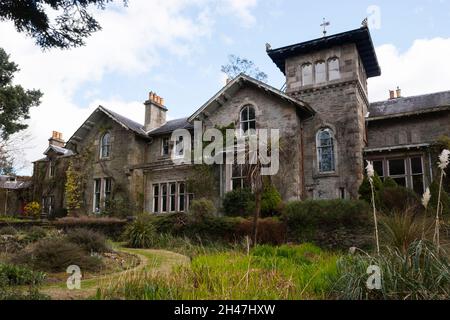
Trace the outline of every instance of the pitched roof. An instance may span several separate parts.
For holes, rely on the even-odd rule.
[[[220,104],[219,100],[223,97],[227,100],[226,95],[232,95],[240,89],[242,83],[247,83],[272,94],[294,105],[299,108],[300,112],[308,117],[313,116],[315,112],[308,104],[304,102],[294,98],[279,90],[273,87],[255,79],[244,74],[241,74],[231,81],[218,92],[201,107],[192,115],[187,119],[190,123],[205,110],[205,109],[214,104]]]
[[[97,110],[101,110],[102,111],[111,118],[126,128],[140,135],[146,136],[146,133],[143,125],[136,122],[119,114],[108,109],[102,106],[99,106]]]
[[[181,119],[177,119],[168,121],[163,125],[148,132],[148,136],[159,135],[169,133],[170,133],[178,129],[188,129],[188,130],[193,128],[192,124],[188,122],[188,118],[179,118]]]
[[[407,97],[394,99],[372,103],[370,104],[368,121],[374,121],[389,118],[401,117],[410,115],[441,111],[444,110],[450,110],[450,91]]]
[[[63,156],[68,157],[68,156],[72,156],[74,153],[72,150],[57,146],[53,145],[50,145],[44,153],[46,155],[48,154],[50,150],[52,150],[56,153]]]
[[[283,73],[285,74],[285,62],[287,58],[336,46],[349,43],[355,43],[364,66],[368,77],[373,77],[381,75],[381,71],[373,44],[369,29],[366,26],[358,29],[324,37],[284,47],[267,51],[268,55]]]

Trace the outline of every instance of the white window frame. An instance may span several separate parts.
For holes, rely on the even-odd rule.
[[[242,136],[246,136],[250,134],[248,133],[252,133],[251,130],[256,130],[257,121],[256,120],[256,108],[251,104],[246,104],[240,109],[239,118],[239,123],[240,135]],[[247,116],[247,120],[243,120],[243,112],[246,112]],[[250,119],[250,110],[253,110],[254,117]],[[244,126],[246,123],[248,127],[247,131],[244,131]],[[253,129],[252,127],[252,123],[254,127]]]
[[[166,157],[170,156],[170,137],[162,137],[161,140],[161,155],[162,157]],[[165,151],[165,143],[167,140],[167,154]]]

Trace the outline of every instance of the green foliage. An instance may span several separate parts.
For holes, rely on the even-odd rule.
[[[408,210],[412,210],[417,213],[424,211],[421,203],[421,199],[413,190],[399,186],[396,187],[388,187],[384,188],[378,192],[377,196],[378,200],[378,204],[377,208],[386,214],[389,214],[395,212],[402,212]]]
[[[87,38],[93,33],[101,30],[101,26],[95,19],[89,9],[93,10],[92,6],[98,9],[104,9],[107,4],[113,0],[81,0],[65,1],[33,0],[31,3],[19,1],[12,4],[8,1],[4,1],[0,3],[0,21],[4,20],[8,20],[14,23],[17,31],[25,33],[34,39],[37,45],[45,49],[57,48],[64,49],[68,49],[85,45],[85,38]],[[127,0],[122,0],[125,5]]]
[[[29,243],[34,242],[35,242],[46,237],[47,235],[47,231],[41,227],[37,226],[32,226],[26,233],[25,241]]]
[[[370,206],[367,202],[360,200],[356,201],[344,200],[309,200],[290,202],[285,206],[282,217],[287,227],[289,240],[313,242],[323,247],[338,248],[347,248],[351,246],[366,247],[370,246],[372,233],[370,229],[372,225]]]
[[[18,65],[9,60],[9,55],[0,47],[0,131],[1,137],[6,140],[8,139],[10,135],[25,129],[28,127],[24,120],[29,119],[29,108],[40,104],[41,92],[37,90],[26,90],[22,88],[22,86],[13,84],[14,74],[19,71]],[[0,20],[4,13],[0,8]]]
[[[203,219],[206,217],[213,216],[216,211],[216,209],[214,205],[210,200],[203,198],[202,199],[198,199],[193,201],[192,202],[189,209],[191,214],[197,219]]]
[[[129,224],[125,230],[123,237],[129,246],[133,248],[152,248],[155,240],[157,236],[156,229],[150,217],[140,216],[136,220]]]
[[[78,265],[82,270],[89,271],[99,271],[103,266],[102,261],[97,257],[91,256],[85,253],[81,247],[62,238],[58,239],[43,239],[30,245],[21,252],[12,258],[12,263],[26,265],[30,267],[34,270],[38,270],[46,272],[65,272],[68,266],[73,265]]]
[[[81,188],[82,172],[74,168],[73,160],[70,160],[68,168],[66,172],[65,194],[66,200],[66,204],[68,212],[72,214],[81,208],[82,202],[82,186]]]
[[[58,219],[52,222],[52,226],[56,228],[61,229],[67,231],[71,229],[82,228],[88,229],[99,232],[105,235],[109,238],[117,240],[119,239],[127,225],[127,221],[122,219],[109,217],[97,217],[81,216],[79,217],[69,217]]]
[[[431,199],[430,200],[429,206],[430,210],[436,212],[437,204],[438,202],[439,184],[436,180],[430,186]],[[450,215],[450,195],[446,192],[442,192],[441,195],[441,204],[442,214],[447,216]]]
[[[66,237],[68,241],[77,245],[84,249],[86,253],[103,253],[111,251],[111,249],[107,242],[106,237],[102,234],[98,232],[88,229],[82,228],[73,229],[68,231]]]
[[[379,256],[357,255],[344,257],[338,261],[338,274],[335,280],[336,284],[334,288],[335,296],[340,299],[351,300],[371,299],[396,300],[426,300],[449,299],[450,275],[450,268],[448,257],[444,254],[439,254],[433,245],[424,241],[418,241],[411,244],[405,254],[397,249],[389,247]],[[380,267],[382,276],[382,290],[369,290],[366,285],[367,277],[367,268],[372,265]]]
[[[386,177],[384,180],[383,184],[383,188],[393,188],[398,187],[397,183],[390,177]]]
[[[10,226],[6,226],[1,228],[0,229],[0,235],[16,235],[18,232],[14,227]]]
[[[8,264],[0,264],[0,278],[6,279],[6,284],[10,286],[31,285],[38,285],[42,283],[46,277],[46,274],[41,272],[36,272],[29,269],[25,267]]]
[[[201,165],[196,165],[194,166],[190,175],[187,180],[187,188],[189,192],[194,194],[198,198],[202,198],[211,199],[215,196],[217,188],[216,182],[217,180],[214,174],[213,167],[202,163]]]
[[[308,244],[297,246],[284,246],[279,248],[267,246],[257,247],[248,254],[238,251],[233,251],[213,253],[205,253],[194,258],[190,266],[178,268],[171,276],[162,278],[146,273],[126,277],[99,291],[98,299],[144,299],[153,300],[157,299],[168,300],[186,299],[191,300],[259,300],[272,299],[279,300],[290,299],[294,300],[303,299],[323,299],[328,297],[328,293],[331,289],[336,272],[336,263],[337,257]]]
[[[236,216],[245,217],[254,212],[255,200],[254,196],[251,191],[252,190],[246,189],[238,189],[232,191],[225,194],[223,201],[223,210],[227,216]]]
[[[365,176],[361,185],[358,191],[359,195],[360,195],[360,199],[364,200],[369,203],[372,203],[372,195],[371,186],[369,180],[367,176]],[[376,172],[373,178],[373,183],[375,195],[383,188],[383,183],[377,173]]]
[[[262,194],[261,203],[261,214],[264,216],[273,216],[277,214],[279,210],[282,203],[282,201],[281,196],[276,188],[273,184],[268,184],[264,186],[264,190]]]

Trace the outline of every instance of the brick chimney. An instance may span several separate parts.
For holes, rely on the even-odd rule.
[[[153,92],[149,92],[149,99],[144,103],[145,107],[145,118],[144,127],[147,132],[153,129],[160,127],[166,123],[166,115],[167,109],[164,105],[164,99],[159,96]]]
[[[389,94],[390,98],[388,99],[392,100],[395,99],[395,91],[393,90],[389,90]]]
[[[47,141],[49,141],[49,145],[51,145],[59,147],[64,147],[65,143],[65,142],[63,139],[62,133],[55,131],[52,132],[52,137]]]

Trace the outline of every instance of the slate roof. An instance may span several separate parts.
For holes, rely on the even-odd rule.
[[[149,132],[148,133],[149,136],[158,135],[169,133],[174,131],[178,129],[189,129],[187,130],[193,129],[193,125],[192,124],[188,122],[188,118],[179,118],[181,119],[176,119],[168,121],[162,126],[154,129]]]
[[[366,71],[368,77],[373,77],[381,75],[381,71],[373,44],[369,29],[366,26],[358,29],[324,37],[276,49],[268,50],[267,52],[269,56],[282,72],[285,74],[285,62],[287,58],[323,49],[348,43],[355,43]]]
[[[450,110],[450,91],[449,91],[435,93],[394,99],[372,103],[369,105],[369,115],[368,120],[371,121],[380,120],[390,118],[399,117],[445,110]]]
[[[53,145],[50,145],[44,153],[44,154],[48,154],[49,151],[52,150],[58,154],[62,155],[63,156],[70,156],[74,155],[73,151],[72,150],[57,146]]]
[[[24,181],[18,180],[10,181],[11,176],[7,176],[1,175],[0,178],[0,189],[17,190],[21,189],[25,189],[31,186],[31,181]]]
[[[125,127],[130,130],[140,135],[146,135],[146,133],[143,125],[123,116],[106,108],[102,106],[99,106],[99,109],[106,113],[106,114]]]

